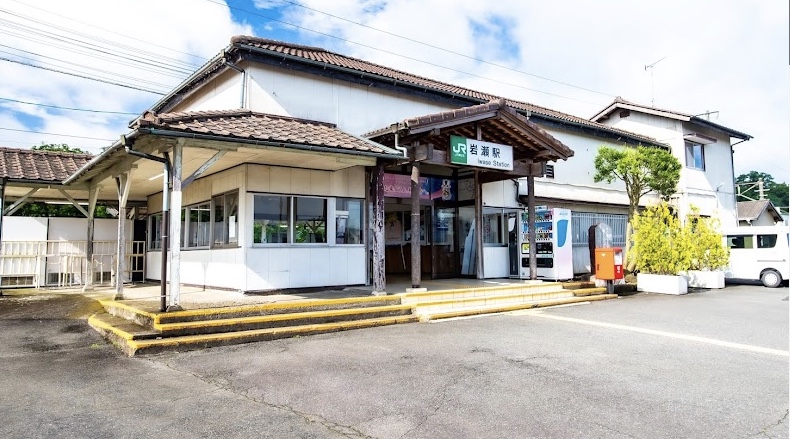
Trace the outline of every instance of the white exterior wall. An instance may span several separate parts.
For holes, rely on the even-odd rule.
[[[193,94],[184,99],[173,111],[184,111],[185,108],[191,111],[224,110],[242,108],[242,106],[243,74],[230,69],[203,86]]]
[[[342,130],[355,135],[361,135],[414,116],[434,113],[454,108],[402,95],[397,95],[378,89],[270,66],[245,64],[240,65],[248,72],[247,84],[248,108],[253,111],[332,123]],[[241,73],[223,75],[219,85],[200,90],[176,106],[172,111],[216,110],[239,108],[238,98],[241,92]]]
[[[253,244],[252,234],[247,234],[244,242],[246,266],[246,290],[250,291],[295,288],[365,284],[367,280],[366,268],[368,261],[365,245],[336,245],[330,240],[334,235],[334,211],[330,202],[327,218],[327,236],[330,242],[326,244]],[[354,167],[334,172],[253,165],[248,165],[246,203],[249,207],[241,223],[246,231],[251,230],[254,216],[252,205],[255,194],[311,195],[329,197],[365,198],[367,188],[364,167]]]
[[[44,241],[48,239],[48,230],[49,218],[39,217],[26,217],[4,216],[2,226],[2,238],[3,242],[10,241]],[[82,239],[86,239],[84,235]]]
[[[488,207],[516,208],[521,207],[518,202],[517,198],[518,194],[518,190],[513,180],[504,180],[502,181],[493,182],[483,184],[482,190],[483,206]],[[526,186],[526,179],[524,183]]]
[[[76,241],[85,241],[87,236],[87,218],[50,218],[48,235],[46,239],[51,240]],[[118,219],[94,219],[94,241],[117,241],[118,237]],[[133,226],[132,221],[127,220],[125,225],[126,239],[131,241],[133,234]],[[4,235],[3,240],[7,239]]]
[[[682,165],[676,202],[680,216],[685,218],[692,206],[698,208],[700,214],[719,218],[723,226],[737,225],[737,213],[735,201],[733,158],[730,139],[727,135],[701,128],[689,128],[689,124],[670,118],[647,114],[632,110],[629,117],[620,118],[616,111],[603,123],[621,129],[649,136],[669,145],[672,153]],[[716,143],[704,145],[705,171],[686,167],[684,134],[699,133],[716,139]]]
[[[68,218],[54,217],[50,218],[38,217],[27,217],[5,216],[3,220],[3,241],[44,241],[48,240],[59,241],[86,241],[87,235],[87,218]],[[94,222],[94,241],[117,241],[118,225],[118,219],[96,218]],[[133,228],[132,221],[127,220],[126,225],[127,239],[131,241],[133,234]]]
[[[240,290],[245,290],[244,271],[244,249],[241,245],[236,248],[207,248],[193,249],[182,247],[180,254],[181,262],[180,267],[182,284],[197,285]],[[196,180],[183,190],[182,207],[209,201],[214,196],[235,190],[239,190],[239,218],[244,218],[249,207],[245,204],[245,166],[239,166]],[[146,262],[146,278],[156,280],[161,279],[161,251],[152,251],[147,253]],[[162,212],[162,193],[157,193],[148,198],[148,211],[153,214]],[[239,222],[238,243],[243,243],[248,234],[243,226],[243,222]]]

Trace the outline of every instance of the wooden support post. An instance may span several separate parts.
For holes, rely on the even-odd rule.
[[[83,291],[88,291],[93,290],[94,275],[93,254],[94,233],[95,221],[95,211],[98,194],[98,187],[91,185],[88,192],[87,225],[86,248],[86,278],[84,282]]]
[[[420,228],[420,162],[412,162],[411,181],[411,278],[412,288],[416,289],[420,288],[421,280],[421,267]]]
[[[385,263],[384,208],[384,163],[378,162],[373,171],[371,181],[371,197],[373,205],[372,230],[372,255],[373,295],[386,295]]]
[[[181,244],[180,239],[181,233],[182,187],[182,171],[183,141],[178,141],[174,146],[173,162],[172,167],[172,189],[171,200],[170,243],[170,298],[167,310],[170,311],[181,310],[180,301],[180,250]]]
[[[530,252],[529,255],[530,279],[535,281],[537,278],[537,260],[536,255],[537,249],[536,244],[535,213],[534,176],[530,174],[527,178],[528,200],[527,206],[528,212],[528,236]]]

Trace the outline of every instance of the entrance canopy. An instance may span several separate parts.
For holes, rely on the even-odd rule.
[[[564,160],[574,155],[572,150],[508,105],[505,98],[492,102],[404,120],[389,127],[378,130],[365,136],[378,143],[393,147],[404,147],[408,149],[411,159],[423,163],[463,168],[464,166],[453,161],[450,152],[454,136],[512,147],[512,170],[474,167],[481,172],[481,181],[492,181],[522,177],[543,175],[542,162]]]
[[[130,200],[146,200],[146,197],[162,190],[162,163],[155,160],[165,160],[163,153],[172,152],[177,144],[184,150],[179,165],[186,181],[184,187],[195,178],[212,174],[244,163],[272,165],[311,169],[336,170],[361,165],[373,166],[378,158],[395,159],[403,156],[400,152],[342,131],[331,124],[239,109],[235,110],[186,112],[162,114],[147,113],[138,120],[132,131],[112,146],[73,173],[64,183],[68,185],[98,183],[130,171],[130,188],[128,196]],[[145,159],[135,152],[145,154],[150,160]]]

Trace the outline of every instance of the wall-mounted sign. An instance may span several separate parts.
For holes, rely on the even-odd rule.
[[[512,146],[487,142],[456,136],[451,136],[450,143],[450,163],[455,164],[481,167],[504,170],[513,170],[513,155]]]
[[[456,200],[457,185],[454,180],[431,177],[420,177],[420,199],[438,199],[448,201]],[[409,175],[384,173],[384,194],[386,197],[403,198],[411,198],[411,179]]]

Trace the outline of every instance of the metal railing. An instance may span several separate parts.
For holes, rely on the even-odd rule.
[[[55,286],[59,287],[85,285],[88,279],[88,263],[86,253],[87,241],[4,241],[0,250],[0,287],[35,287]],[[90,262],[93,266],[94,284],[110,284],[114,279],[116,263],[117,241],[93,241],[93,257]],[[135,278],[144,279],[145,259],[145,241],[126,241],[126,265],[123,275],[125,282]]]
[[[625,247],[625,241],[627,222],[627,215],[590,213],[580,212],[572,212],[573,252],[573,260],[574,274],[590,273],[590,258],[588,245],[589,227],[599,223],[605,223],[611,227],[613,240],[612,245],[616,247]]]

